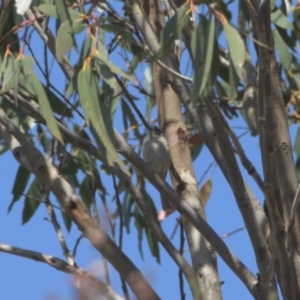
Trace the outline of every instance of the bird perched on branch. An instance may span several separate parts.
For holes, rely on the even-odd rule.
[[[166,139],[163,135],[160,129],[156,126],[149,126],[147,136],[144,143],[143,153],[143,157],[146,162],[159,174],[162,179],[165,179],[169,168],[171,164],[171,160],[168,143]],[[168,200],[161,196],[161,200],[162,204],[164,210],[171,210],[172,206]]]

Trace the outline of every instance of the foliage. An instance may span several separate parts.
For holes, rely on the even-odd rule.
[[[293,265],[298,258],[298,209],[293,204],[300,172],[300,131],[293,149],[297,156],[294,170],[289,134],[284,124],[294,125],[300,119],[300,80],[299,49],[300,31],[299,4],[294,8],[292,2],[264,2],[269,9],[259,7],[256,1],[200,2],[195,10],[188,3],[177,1],[165,1],[153,16],[150,5],[142,8],[138,1],[91,1],[35,0],[23,18],[17,14],[13,1],[5,0],[1,2],[0,25],[0,96],[1,110],[6,114],[0,118],[2,137],[1,154],[13,149],[5,137],[5,129],[17,139],[27,156],[32,150],[22,142],[27,139],[45,158],[57,171],[47,171],[49,178],[45,179],[33,161],[20,158],[13,152],[20,165],[13,184],[12,199],[6,206],[10,212],[17,201],[24,201],[22,223],[30,222],[41,202],[55,210],[52,201],[61,206],[65,227],[70,230],[74,221],[92,243],[117,270],[135,293],[132,283],[118,268],[115,258],[95,246],[87,230],[95,220],[99,223],[97,211],[104,208],[113,233],[116,224],[120,224],[120,240],[112,235],[119,251],[123,242],[123,228],[129,230],[134,225],[138,233],[136,246],[145,260],[142,240],[146,238],[151,254],[161,263],[159,247],[160,242],[172,258],[172,251],[157,222],[157,206],[147,184],[148,180],[161,192],[171,195],[166,184],[156,177],[151,169],[137,161],[129,149],[141,154],[147,126],[153,119],[144,119],[143,114],[157,119],[170,143],[175,140],[179,150],[171,150],[174,169],[170,170],[174,189],[190,206],[184,206],[170,195],[174,208],[184,214],[186,219],[179,222],[186,232],[190,248],[193,243],[189,238],[187,223],[203,227],[198,243],[203,236],[213,247],[242,281],[255,299],[278,299],[278,288],[286,299],[296,299],[300,292],[300,265]],[[214,245],[210,228],[200,223],[205,214],[203,209],[213,190],[219,187],[213,176],[207,176],[204,184],[195,184],[200,178],[193,178],[193,166],[198,169],[204,143],[208,148],[232,189],[252,243],[260,274],[259,279],[249,271],[249,279],[242,279],[232,258],[227,258],[221,239]],[[244,118],[246,134],[259,135],[264,181],[247,157],[231,124],[240,118]],[[58,177],[64,178],[83,204],[76,218],[69,204],[76,200],[60,198],[53,187]],[[265,209],[267,217],[245,184],[241,174],[243,167],[251,175],[266,199]],[[202,293],[203,299],[211,299],[207,287],[193,287],[193,276],[187,272],[185,276],[195,299]],[[21,130],[18,136],[9,128],[6,117]],[[177,97],[180,103],[176,112],[171,101],[160,99]],[[188,195],[194,187],[199,201],[187,200]],[[288,158],[283,158],[277,153],[285,144]],[[123,146],[117,131],[121,131],[130,148]],[[108,191],[102,178],[110,179],[113,187]],[[186,217],[192,207],[199,218]],[[143,73],[150,64],[152,75],[145,71],[146,81],[142,81]],[[290,189],[287,193],[279,182],[283,180]],[[171,123],[168,110],[174,114],[175,125]],[[263,248],[264,258],[258,258],[259,247]],[[261,274],[262,270],[271,268],[271,274]],[[200,260],[203,265],[208,258],[207,253]],[[139,14],[146,23],[142,26],[139,22]],[[183,273],[183,266],[173,258]],[[50,202],[50,191],[56,196]],[[214,280],[221,286],[217,274]],[[251,280],[262,284],[258,288]],[[296,246],[290,248],[290,239]],[[272,243],[276,245],[275,250],[270,248]],[[273,53],[278,61],[276,67]],[[238,164],[237,155],[243,164]],[[257,217],[257,210],[263,217]]]

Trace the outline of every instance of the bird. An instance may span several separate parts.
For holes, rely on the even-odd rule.
[[[171,158],[168,143],[166,139],[163,135],[160,129],[156,126],[148,126],[147,135],[144,142],[143,151],[143,157],[146,163],[148,163],[161,178],[165,180],[166,176],[171,164]],[[170,202],[162,196],[161,197],[162,206],[164,210],[171,210],[172,206]]]

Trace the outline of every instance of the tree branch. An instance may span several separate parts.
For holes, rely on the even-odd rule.
[[[42,254],[42,253],[24,249],[3,244],[0,244],[0,252],[4,252],[10,254],[27,258],[37,261],[45,263],[54,268],[58,270],[74,276],[78,277],[87,283],[94,288],[99,292],[106,297],[111,300],[123,300],[123,298],[116,293],[110,286],[104,283],[84,270],[75,265],[71,265],[60,259],[51,255]]]

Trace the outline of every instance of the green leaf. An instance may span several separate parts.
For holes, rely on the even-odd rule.
[[[198,98],[198,96],[204,96],[208,94],[212,89],[218,74],[219,57],[218,56],[218,46],[216,41],[215,24],[215,19],[211,17],[209,21],[204,16],[200,15],[199,18],[199,22],[198,26],[195,26],[192,33],[191,48],[193,56],[193,64],[195,72],[193,78],[193,86],[191,90],[191,99],[195,102]]]
[[[92,186],[96,185],[95,184],[94,178],[90,175],[87,175],[83,180],[80,185],[79,193],[80,193],[81,198],[88,209],[90,208],[92,201],[92,197],[94,197],[91,192]]]
[[[87,65],[79,72],[78,79],[78,86],[80,101],[84,110],[86,118],[87,123],[90,128],[103,155],[108,165],[112,166],[116,164],[116,163],[120,165],[120,167],[126,170],[126,168],[122,160],[118,156],[115,145],[116,145],[115,141],[114,134],[110,112],[109,107],[103,103],[100,99],[99,91],[98,82],[97,78],[93,75],[91,65]]]
[[[239,78],[243,78],[241,76],[241,67],[244,63],[246,58],[246,54],[245,47],[244,43],[240,35],[237,30],[228,23],[224,23],[223,25],[224,31],[227,41],[232,62],[237,74],[238,74]]]
[[[294,30],[294,26],[289,22],[288,18],[284,15],[280,9],[277,9],[271,13],[271,21],[273,22],[278,26],[284,29],[293,30]]]
[[[146,235],[149,247],[153,256],[155,257],[158,263],[160,263],[160,255],[158,242],[152,230],[148,227],[145,228],[146,234]]]
[[[180,38],[183,28],[188,24],[190,16],[189,11],[189,6],[186,4],[180,7],[170,19],[164,27],[163,29],[162,36],[161,47],[157,54],[156,53],[152,59],[155,60],[163,57],[167,55],[172,45],[175,40]]]
[[[48,92],[48,96],[49,102],[54,113],[58,114],[62,116],[70,117],[70,119],[73,115],[73,114],[70,108],[68,108],[67,104],[60,100],[60,98],[53,92],[49,89]]]
[[[5,58],[1,61],[0,68],[0,77],[2,77],[3,71],[4,73],[6,68],[7,62],[7,57],[3,57]]]
[[[40,105],[40,108],[45,119],[48,128],[55,138],[57,138],[63,145],[64,143],[62,137],[57,125],[56,120],[54,116],[50,105],[46,94],[43,86],[35,73],[32,73],[31,78],[33,89],[34,89]]]
[[[17,91],[18,83],[17,78],[18,80],[19,66],[19,65],[13,56],[9,56],[7,59],[6,65],[4,73],[3,80],[2,92],[5,92],[13,88],[15,92]]]
[[[78,150],[74,152],[73,158],[74,162],[78,165],[81,170],[86,171],[88,172],[93,170],[93,164],[91,158],[86,152],[81,150],[82,149],[76,149]]]
[[[31,75],[33,70],[34,60],[31,56],[26,56],[28,57],[23,57],[23,58],[19,60],[20,70],[26,77]]]
[[[59,16],[56,5],[46,4],[42,4],[37,7],[42,13],[54,18],[58,18]],[[67,10],[71,20],[74,21],[75,21],[81,18],[85,17],[85,15],[75,10],[68,8],[67,9]],[[61,10],[58,12],[63,14],[63,11]],[[62,18],[64,17],[62,14]]]
[[[278,50],[280,58],[280,62],[285,69],[288,70],[290,69],[293,58],[293,55],[289,52],[289,48],[283,40],[278,32],[279,31],[274,30],[273,32],[275,48]]]
[[[193,86],[191,90],[191,97],[192,101],[197,101],[198,99],[200,88],[200,84],[197,83],[201,82],[201,68],[203,68],[203,48],[205,37],[205,31],[207,24],[207,20],[203,15],[199,15],[199,24],[193,28],[191,40],[191,49],[193,56],[193,60],[192,60],[194,72],[193,79]]]
[[[68,232],[70,232],[72,225],[72,220],[66,213],[62,211],[62,217],[65,225]]]
[[[55,5],[56,7],[60,22],[63,23],[67,21],[71,24],[70,19],[70,14],[68,10],[68,8],[64,0],[54,0],[56,5]]]
[[[148,226],[148,225],[145,220],[145,218],[141,211],[137,205],[135,205],[134,215],[135,221],[135,225],[138,231],[139,249],[142,258],[143,258],[142,243],[143,233],[143,229],[145,229],[146,236],[150,250],[152,254],[156,259],[159,264],[160,262],[160,256],[158,242],[154,235],[152,231]],[[151,198],[144,188],[145,187],[140,187],[142,193],[150,209],[151,213],[155,216],[157,215],[157,212],[153,202]]]
[[[28,183],[30,176],[30,174],[32,173],[22,166],[21,165],[18,169],[14,183],[13,190],[12,189],[13,198],[10,205],[9,204],[8,212],[10,212],[15,202],[19,200],[20,198],[24,193],[24,191]]]
[[[199,85],[199,95],[201,95],[205,87],[206,89],[206,93],[202,95],[205,96],[211,91],[212,85],[210,85],[210,89],[207,89],[207,81],[208,83],[210,77],[213,59],[213,55],[215,46],[215,19],[211,18],[206,29],[205,36],[205,44],[203,45],[206,45],[203,60],[203,65],[200,71],[200,85],[198,82],[194,82],[194,85]]]
[[[39,181],[36,179],[34,179],[30,186],[25,199],[23,211],[22,216],[22,224],[24,224],[28,222],[32,217],[36,211],[40,204],[44,196],[44,184]]]
[[[239,77],[238,76],[236,72],[236,69],[233,62],[232,61],[230,57],[229,72],[229,84],[230,88],[228,96],[230,101],[232,101],[237,98],[238,92]]]
[[[130,221],[132,217],[133,213],[132,212],[132,207],[134,204],[135,203],[130,194],[126,191],[125,192],[122,205],[123,224],[126,227],[128,235],[130,232]]]
[[[298,158],[300,158],[300,128],[298,128],[298,129],[295,142],[294,147],[294,151]]]
[[[61,170],[61,172],[64,176],[77,174],[79,167],[77,163],[71,158],[69,158],[63,166]]]
[[[103,64],[107,66],[112,73],[117,74],[118,74],[129,80],[132,80],[132,76],[128,74],[123,71],[118,67],[109,61],[105,51],[95,51],[97,52],[93,53],[92,57],[101,64],[103,65]],[[98,42],[98,46],[99,45],[103,43]]]
[[[65,53],[71,50],[73,46],[73,37],[71,34],[71,28],[72,28],[69,22],[70,21],[64,21],[66,22],[62,23],[58,31],[58,34],[56,42],[56,56],[58,61],[61,62]]]
[[[47,138],[46,133],[44,129],[41,125],[38,124],[37,129],[38,134],[38,138],[42,146],[45,153],[50,153],[51,141]]]
[[[99,68],[100,74],[102,78],[109,86],[114,87],[116,83],[116,78],[115,80],[114,75],[110,69],[107,65],[99,61]]]

